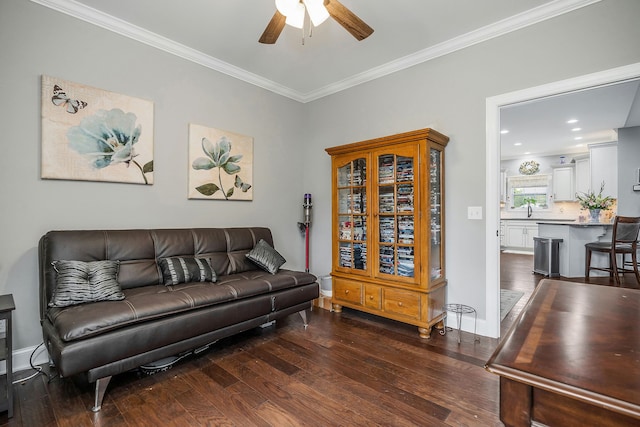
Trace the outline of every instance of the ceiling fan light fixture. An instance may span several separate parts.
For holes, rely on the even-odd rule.
[[[297,3],[295,7],[286,17],[286,24],[292,26],[296,28],[302,29],[304,24],[305,10],[305,6],[301,3]]]
[[[275,0],[275,4],[277,9],[282,15],[287,16],[293,12],[298,4],[299,4],[299,0]]]
[[[303,2],[314,26],[318,27],[320,25],[327,19],[330,17],[329,13],[324,5],[324,0],[303,0]]]

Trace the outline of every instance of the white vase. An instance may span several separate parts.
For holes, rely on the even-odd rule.
[[[601,209],[591,209],[589,210],[590,216],[590,222],[595,223],[601,222],[600,221],[600,215]]]

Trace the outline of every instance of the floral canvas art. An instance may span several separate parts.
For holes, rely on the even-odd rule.
[[[190,124],[189,133],[189,199],[229,200],[252,200],[253,196],[252,174],[253,158],[253,138],[239,134],[193,124]]]
[[[56,179],[153,184],[153,102],[107,91],[47,76],[42,76],[42,155],[41,176],[45,179]]]

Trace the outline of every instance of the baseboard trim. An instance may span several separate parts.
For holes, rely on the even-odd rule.
[[[44,364],[49,362],[48,352],[44,346],[34,346],[15,350],[12,354],[13,371],[14,373],[27,370],[31,370],[30,359],[33,352],[37,349],[33,359],[33,364],[37,366],[38,365]],[[4,361],[0,367],[0,374],[6,374],[6,365]]]
[[[505,249],[501,251],[504,253],[513,254],[530,255],[534,255],[534,253],[532,249],[531,250],[523,249]]]

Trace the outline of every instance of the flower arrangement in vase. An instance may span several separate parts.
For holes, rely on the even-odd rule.
[[[609,196],[602,196],[605,184],[603,180],[598,195],[593,191],[575,195],[581,207],[590,211],[590,222],[599,222],[600,211],[609,209],[614,204],[614,199]]]

